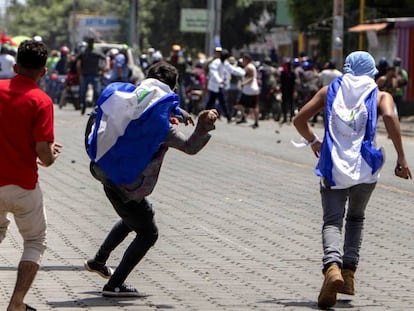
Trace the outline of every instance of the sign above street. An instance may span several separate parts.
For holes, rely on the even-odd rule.
[[[180,30],[182,32],[207,33],[208,25],[208,15],[206,9],[181,9]]]

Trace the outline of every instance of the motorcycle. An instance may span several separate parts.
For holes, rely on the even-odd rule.
[[[202,110],[203,102],[203,93],[202,86],[198,77],[194,74],[193,73],[190,77],[190,82],[187,88],[186,89],[186,93],[188,104],[188,112],[192,113],[196,115]]]
[[[68,73],[65,78],[65,86],[61,94],[59,101],[59,107],[60,109],[65,106],[66,106],[67,103],[72,103],[74,106],[76,110],[80,110],[80,90],[79,79],[77,75],[76,74]]]

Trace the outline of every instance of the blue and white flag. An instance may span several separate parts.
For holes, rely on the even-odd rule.
[[[155,154],[168,135],[170,127],[170,117],[171,113],[180,115],[179,108],[179,98],[167,85],[155,79],[145,79],[137,86],[127,83],[112,83],[104,89],[97,103],[98,109],[95,124],[88,138],[88,153],[90,157],[105,173],[114,184],[128,184],[133,182],[142,172],[152,159]]]
[[[324,139],[320,151],[320,158],[315,171],[316,175],[326,178],[331,187],[346,188],[361,183],[371,183],[376,182],[380,169],[383,165],[384,159],[382,150],[375,148],[375,140],[377,116],[377,96],[378,88],[374,80],[367,75],[357,76],[346,74],[335,79],[330,85],[328,89],[326,103],[325,132]]]

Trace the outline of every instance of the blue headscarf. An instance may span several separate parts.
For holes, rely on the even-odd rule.
[[[355,76],[360,76],[364,75],[368,76],[373,79],[378,72],[376,67],[374,58],[367,52],[363,51],[356,51],[351,53],[346,57],[343,69],[344,74],[349,73]]]

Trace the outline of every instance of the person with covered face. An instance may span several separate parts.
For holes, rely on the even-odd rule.
[[[378,180],[384,161],[383,149],[376,147],[375,139],[378,114],[382,117],[389,136],[393,143],[397,156],[395,171],[396,176],[405,179],[411,179],[412,177],[404,152],[398,119],[394,109],[393,97],[388,93],[379,90],[374,78],[377,73],[374,59],[368,52],[356,51],[346,57],[343,69],[344,74],[334,80],[327,86],[320,89],[310,101],[305,104],[294,119],[294,125],[304,141],[303,145],[308,145],[318,160],[314,173],[321,178],[320,189],[323,212],[322,241],[323,247],[323,265],[324,281],[318,299],[318,308],[325,309],[335,306],[338,292],[350,295],[355,295],[355,274],[359,261],[366,207]],[[308,124],[308,120],[314,115],[324,109],[326,115],[324,137],[322,141],[317,137]],[[345,225],[343,244],[341,237],[343,225]]]

